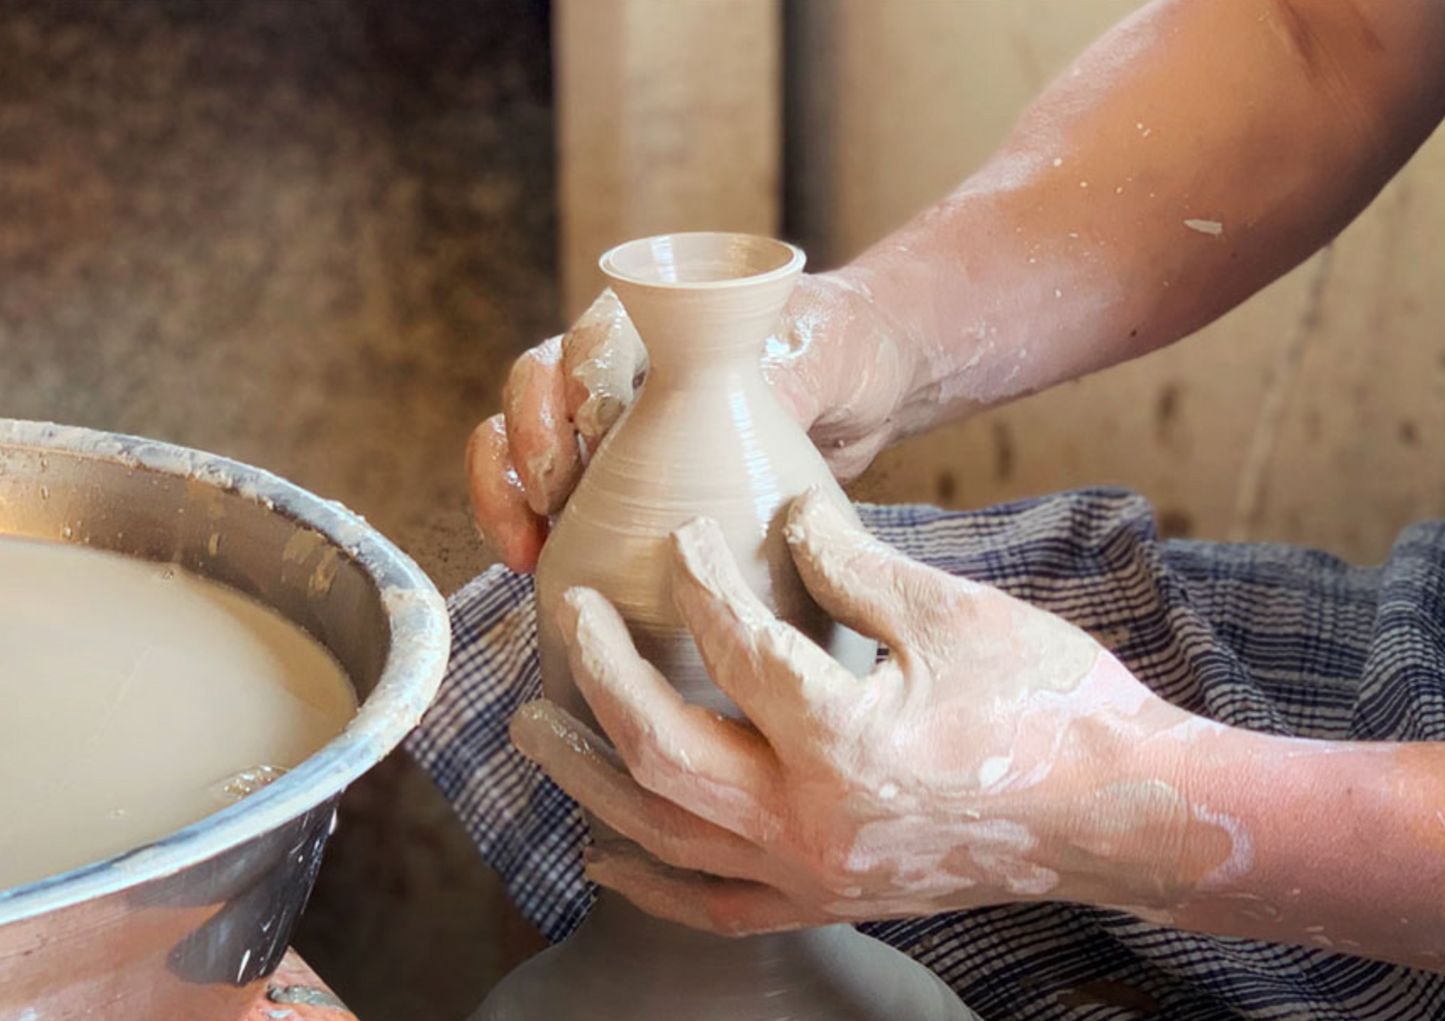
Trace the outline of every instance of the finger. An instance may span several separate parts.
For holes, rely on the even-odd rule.
[[[593,590],[574,588],[564,594],[557,621],[567,644],[573,680],[640,785],[722,827],[764,844],[776,833],[778,822],[765,804],[776,784],[776,761],[766,741],[756,731],[698,706],[688,705],[655,667],[638,654],[624,623],[611,604]]]
[[[615,831],[639,844],[660,860],[679,868],[704,871],[719,876],[760,880],[768,874],[767,858],[755,844],[692,814],[638,785],[606,742],[565,711],[544,700],[522,705],[509,726],[513,742],[523,754],[539,764],[563,790]]]
[[[693,635],[712,680],[765,735],[796,734],[799,726],[818,716],[818,710],[854,689],[856,678],[798,630],[778,620],[745,582],[717,524],[709,519],[692,519],[673,533],[673,594],[677,607]]]
[[[503,405],[513,461],[531,509],[536,515],[550,515],[558,513],[575,486],[582,468],[576,433],[567,411],[564,379],[561,368],[562,344],[560,337],[554,337],[523,354],[513,365],[503,392]]]
[[[547,522],[530,509],[523,486],[510,459],[508,437],[503,415],[495,415],[478,425],[470,437],[466,454],[469,492],[476,521],[487,544],[510,569],[519,572],[534,571],[547,533]]]
[[[599,296],[562,338],[562,369],[568,413],[588,452],[595,451],[597,444],[633,399],[647,366],[647,352],[615,293],[609,287]]]
[[[790,507],[784,532],[801,578],[814,599],[833,618],[856,631],[884,642],[898,657],[925,650],[930,637],[938,634],[940,619],[972,583],[910,560],[866,532],[834,496],[815,486],[796,499]]]
[[[774,887],[743,880],[714,878],[701,873],[678,870],[647,856],[641,849],[611,842],[590,846],[586,852],[586,874],[597,883],[620,892],[646,913],[697,929],[728,936],[738,936],[790,930],[838,921],[796,903]]]
[[[850,319],[846,305],[846,293],[833,285],[828,274],[804,274],[798,281],[778,321],[776,332],[766,345],[762,362],[763,373],[786,410],[807,430],[835,403],[825,400],[832,374],[836,372],[836,361],[819,357],[819,352],[838,325]]]

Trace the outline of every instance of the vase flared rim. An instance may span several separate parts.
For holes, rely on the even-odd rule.
[[[599,266],[609,279],[634,286],[670,290],[723,289],[756,286],[800,273],[806,261],[805,253],[795,245],[766,236],[731,232],[678,232],[635,239],[612,247],[599,258]],[[629,267],[625,261],[639,253],[649,253],[653,256],[650,266],[659,267],[658,253],[675,248],[679,242],[698,250],[714,244],[720,254],[729,251],[760,256],[756,270],[748,272],[714,276],[701,275],[690,279],[669,279],[663,274],[642,272],[639,265]]]

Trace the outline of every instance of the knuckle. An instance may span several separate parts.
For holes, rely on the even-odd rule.
[[[670,786],[670,782],[679,772],[680,764],[675,757],[661,748],[651,739],[643,737],[636,742],[619,742],[618,750],[635,781],[645,789],[655,793],[662,793]]]
[[[827,669],[814,653],[822,651],[797,628],[787,622],[773,618],[757,621],[758,614],[745,604],[743,617],[745,621],[752,617],[758,650],[766,661],[795,675],[800,673],[807,675],[811,670]]]
[[[776,662],[790,659],[795,651],[795,640],[792,628],[782,622],[774,620],[765,620],[755,627],[756,642],[760,653],[767,659]]]
[[[479,422],[470,435],[468,443],[468,451],[469,459],[475,459],[500,447],[506,447],[507,435],[504,415],[497,413]]]
[[[697,867],[699,857],[687,841],[665,831],[657,831],[652,836],[651,845],[647,848],[656,857],[666,864],[679,869],[692,870]]]
[[[709,926],[716,933],[732,938],[748,935],[751,931],[743,905],[736,898],[721,890],[705,895],[704,908]]]
[[[859,886],[859,870],[850,848],[843,843],[830,838],[818,839],[810,849],[809,866],[815,882],[834,895],[845,898]]]
[[[524,352],[518,360],[518,365],[525,364],[533,368],[540,368],[555,364],[558,360],[562,351],[563,339],[561,335],[556,335],[545,340]]]

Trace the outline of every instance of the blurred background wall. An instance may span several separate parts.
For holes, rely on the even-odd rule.
[[[777,230],[805,244],[815,268],[839,264],[950,188],[986,158],[1026,102],[1087,42],[1135,6],[1134,0],[32,0],[29,0],[0,0],[0,412],[141,433],[255,461],[365,514],[451,590],[487,562],[469,527],[460,457],[468,431],[496,406],[508,362],[586,303],[598,285],[591,266],[603,247],[639,234],[678,229]],[[1436,137],[1337,244],[1226,318],[1173,349],[890,450],[856,488],[863,497],[971,506],[1077,485],[1125,484],[1151,497],[1167,534],[1304,541],[1362,561],[1381,556],[1401,523],[1445,513],[1445,257],[1445,140]],[[350,793],[298,943],[367,1021],[462,1018],[524,944],[484,868],[426,779],[396,757]]]
[[[413,554],[447,592],[487,562],[470,529],[461,452],[474,422],[494,408],[510,358],[558,325],[549,12],[545,3],[512,0],[0,0],[0,415],[48,419],[154,436],[255,462],[357,510]],[[428,777],[396,755],[349,793],[297,943],[368,1021],[463,1018],[499,970],[499,902],[491,879]]]

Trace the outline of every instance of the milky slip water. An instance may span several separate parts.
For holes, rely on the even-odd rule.
[[[83,548],[0,536],[0,891],[137,847],[218,811],[296,764],[340,732],[356,711],[355,692],[340,666],[313,637],[269,608],[171,565],[155,564]]]

